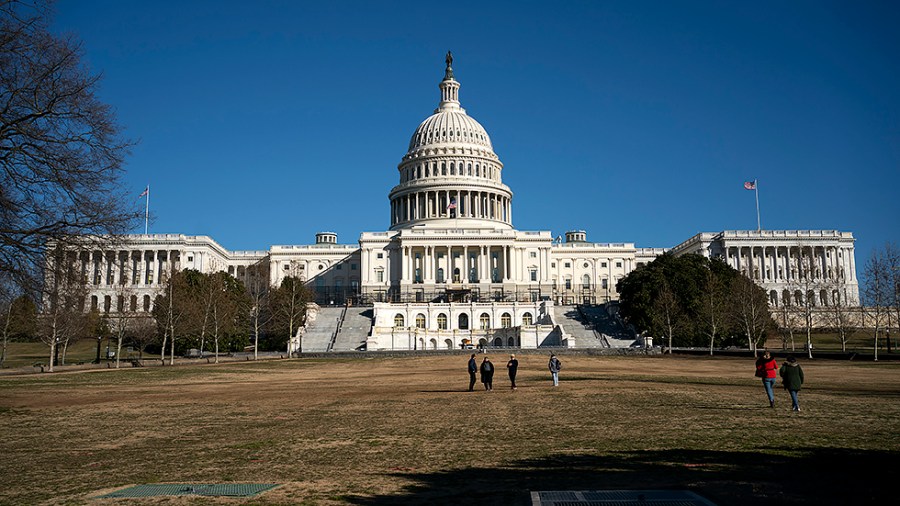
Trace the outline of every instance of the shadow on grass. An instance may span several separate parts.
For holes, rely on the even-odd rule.
[[[616,452],[598,456],[572,455],[519,461],[501,468],[468,467],[464,469],[433,473],[395,472],[390,475],[412,481],[400,494],[369,497],[343,497],[349,503],[367,506],[379,506],[391,504],[499,504],[530,505],[529,491],[556,490],[677,489],[691,490],[719,505],[800,504],[890,504],[896,497],[896,486],[886,475],[900,457],[900,452],[869,451],[829,448],[809,448],[786,450],[775,448],[760,448],[755,452],[692,450],[673,450]],[[477,461],[477,448],[471,457]]]

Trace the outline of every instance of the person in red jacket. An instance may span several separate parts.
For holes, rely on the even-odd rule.
[[[762,378],[762,382],[770,404],[770,407],[774,408],[774,388],[778,371],[778,366],[776,361],[767,350],[756,362],[756,376]]]

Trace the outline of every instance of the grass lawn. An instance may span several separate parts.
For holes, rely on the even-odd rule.
[[[519,390],[509,391],[504,355],[492,355],[497,369],[494,392],[466,392],[465,356],[313,360],[307,359],[165,368],[124,369],[0,378],[0,463],[2,504],[122,504],[122,500],[93,500],[94,496],[128,484],[175,482],[216,483],[235,482],[283,484],[279,488],[253,499],[252,504],[529,504],[528,490],[673,488],[692,490],[720,505],[877,503],[895,497],[895,486],[889,477],[900,458],[900,364],[801,360],[808,381],[801,395],[802,413],[791,413],[788,394],[778,389],[776,409],[770,409],[750,359],[686,357],[598,357],[562,355],[561,387],[551,387],[545,355],[520,354]],[[161,498],[129,500],[128,504],[236,504],[235,499]]]

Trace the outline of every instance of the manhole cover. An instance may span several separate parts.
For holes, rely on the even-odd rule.
[[[194,495],[201,496],[250,497],[275,488],[279,484],[247,484],[231,483],[229,484],[153,484],[137,485],[97,497],[101,499],[108,498],[129,498],[159,496],[181,496]]]
[[[712,502],[690,491],[678,490],[606,490],[602,491],[531,491],[532,506],[716,506]]]

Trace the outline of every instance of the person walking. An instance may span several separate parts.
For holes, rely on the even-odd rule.
[[[774,398],[774,388],[776,381],[776,376],[778,369],[777,363],[771,355],[769,351],[765,351],[763,355],[756,362],[756,376],[761,378],[771,408],[774,408],[775,401]]]
[[[511,390],[517,390],[516,382],[516,378],[518,365],[518,360],[516,359],[514,354],[510,354],[510,359],[507,364],[508,373],[511,384]]]
[[[792,403],[792,411],[800,412],[799,399],[799,392],[804,381],[804,375],[802,369],[794,356],[790,355],[785,363],[783,363],[779,371],[784,389],[788,391],[791,397]]]
[[[558,376],[561,369],[562,365],[560,361],[556,356],[556,355],[551,353],[548,365],[551,374],[554,387],[557,387],[559,383],[559,379]]]
[[[476,356],[473,352],[468,362],[468,372],[470,377],[469,388],[469,392],[474,391],[474,385],[476,381],[476,373],[478,372],[478,368],[475,357]]]
[[[484,385],[485,391],[492,391],[492,380],[494,372],[494,367],[492,363],[488,357],[484,357],[480,368],[481,376],[481,380]]]

